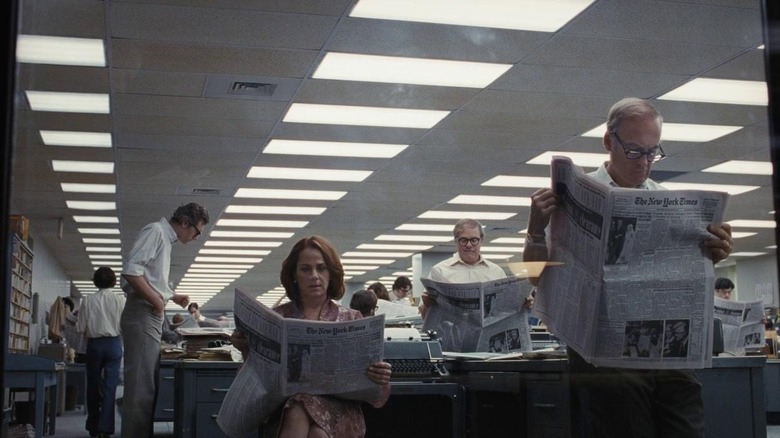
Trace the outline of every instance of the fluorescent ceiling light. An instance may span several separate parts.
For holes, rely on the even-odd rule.
[[[749,237],[759,234],[755,232],[740,232],[734,231],[731,236],[733,239],[737,239],[742,238]]]
[[[428,242],[449,242],[453,240],[453,236],[444,236],[422,235],[380,235],[375,238],[375,240],[386,241],[405,241]]]
[[[235,279],[240,277],[240,274],[214,273],[193,273],[189,272],[184,275],[184,279],[182,281],[188,280],[197,281],[204,278],[209,279],[216,279],[214,280],[223,279]]]
[[[240,205],[229,205],[226,209],[226,213],[264,214],[291,215],[318,215],[324,212],[327,209],[323,207],[304,207],[282,206],[262,206]]]
[[[116,194],[116,184],[99,184],[77,183],[61,183],[61,187],[63,192],[86,193],[95,193]]]
[[[742,126],[717,125],[689,124],[670,123],[663,123],[661,141],[668,141],[695,142],[709,142],[742,129]],[[602,124],[581,135],[583,137],[602,138],[606,131],[606,124]]]
[[[84,93],[35,91],[29,90],[25,91],[30,107],[33,111],[60,112],[81,113],[110,114],[109,95],[104,93]]]
[[[350,269],[355,269],[366,270],[366,271],[378,269],[380,267],[377,265],[365,265],[351,264],[347,267]]]
[[[767,106],[768,102],[767,84],[762,81],[755,81],[724,79],[706,78],[700,77],[692,80],[657,98],[662,100],[700,102],[726,104],[746,105]]]
[[[344,273],[346,275],[350,275],[354,276],[358,275],[362,275],[366,273],[366,271],[357,271],[345,270]]]
[[[727,222],[733,227],[759,228],[776,228],[776,222],[771,220],[732,220]]]
[[[288,123],[305,123],[343,125],[430,129],[451,113],[449,111],[357,106],[329,105],[293,103],[282,120]]]
[[[471,0],[360,0],[353,9],[349,16],[365,18],[406,21],[493,28],[547,32],[555,32],[567,23],[591,4],[594,0],[571,0],[567,1],[529,0],[522,1],[490,0],[475,1]]]
[[[259,227],[282,228],[302,228],[308,225],[309,221],[284,221],[262,220],[250,220],[228,219],[219,219],[215,226],[240,227]]]
[[[54,171],[65,172],[101,173],[110,174],[114,172],[114,162],[108,162],[86,161],[64,160],[52,160],[52,167]]]
[[[282,242],[272,241],[230,241],[226,240],[222,241],[218,240],[211,240],[211,239],[204,242],[204,246],[209,247],[213,246],[220,247],[247,247],[270,248],[281,246]]]
[[[239,188],[236,193],[235,197],[240,198],[275,199],[294,199],[317,200],[338,200],[348,193],[344,191],[305,190],[262,189],[246,188]]]
[[[208,269],[190,268],[187,273],[210,273],[219,274],[223,273],[230,274],[243,274],[247,272],[247,269]]]
[[[246,177],[251,178],[274,179],[299,180],[336,181],[359,182],[364,181],[367,177],[371,175],[372,171],[361,171],[355,170],[333,169],[303,168],[279,167],[253,166]]]
[[[66,131],[41,130],[40,133],[43,143],[48,146],[63,146],[86,147],[109,148],[112,146],[112,138],[110,133],[94,132]]]
[[[209,237],[250,238],[259,238],[282,239],[287,239],[293,236],[294,232],[278,232],[256,231],[234,231],[216,230],[212,230]]]
[[[375,259],[342,259],[341,262],[344,265],[364,265],[366,264],[383,265],[392,263],[396,260],[392,259]],[[345,268],[350,268],[349,266],[345,266]]]
[[[548,166],[551,164],[553,156],[562,156],[570,158],[575,164],[581,167],[598,167],[605,162],[609,160],[609,155],[605,153],[590,153],[576,152],[554,151],[549,151],[541,154],[526,162],[526,164],[537,165],[544,165]],[[542,187],[550,187],[551,183],[548,177],[548,183]]]
[[[103,254],[88,254],[88,258],[95,260],[122,260],[122,255]]]
[[[525,248],[521,246],[520,247],[514,246],[483,246],[479,249],[482,251],[489,252],[503,252],[501,251],[510,252],[522,252]]]
[[[396,144],[357,143],[337,142],[303,141],[291,140],[272,139],[263,151],[263,153],[272,154],[283,154],[296,155],[319,156],[353,157],[362,158],[392,158],[408,147],[408,145]]]
[[[228,263],[249,263],[256,264],[262,261],[262,258],[244,257],[226,257],[204,256],[196,256],[195,262]]]
[[[524,244],[526,240],[525,238],[518,238],[502,237],[500,238],[494,239],[490,241],[491,243],[498,244]]]
[[[725,192],[729,193],[731,195],[737,195],[761,188],[759,186],[737,185],[713,184],[690,183],[674,182],[663,182],[662,186],[671,190],[707,190]]]
[[[375,250],[385,250],[418,251],[424,251],[433,247],[430,245],[415,245],[393,244],[360,244],[356,249]]]
[[[754,257],[764,255],[768,254],[765,252],[735,252],[730,254],[731,257]]]
[[[85,244],[121,244],[121,240],[119,239],[97,238],[84,238],[82,239]]]
[[[710,172],[717,173],[738,174],[767,175],[773,175],[773,166],[771,162],[755,161],[731,160],[702,170],[701,172]]]
[[[460,219],[466,217],[478,220],[506,220],[516,215],[518,213],[510,212],[495,212],[473,211],[469,212],[463,211],[454,211],[432,210],[417,216],[421,219]]]
[[[550,187],[551,182],[549,177],[537,177],[513,176],[499,175],[481,184],[482,186],[505,187],[514,187],[535,188]],[[602,163],[604,155],[600,154]]]
[[[91,234],[112,235],[116,235],[120,234],[119,229],[99,228],[77,228],[78,232],[82,234]]]
[[[234,248],[228,249],[216,249],[204,248],[200,250],[200,254],[209,254],[232,255],[256,255],[258,256],[267,255],[271,252],[268,250],[257,250],[235,249]]]
[[[511,68],[513,64],[503,64],[392,56],[384,56],[330,52],[325,56],[313,75],[313,79],[325,79],[370,82],[476,88],[485,88]]]
[[[111,201],[82,201],[66,200],[66,204],[68,208],[74,209],[89,210],[116,210],[116,203]]]
[[[86,216],[74,215],[73,217],[75,222],[80,223],[119,223],[118,217],[102,216]]]
[[[527,197],[494,196],[461,195],[460,195],[447,202],[453,204],[489,205],[521,206],[531,206],[531,198]]]
[[[416,223],[412,224],[403,224],[395,228],[396,230],[405,231],[435,231],[452,232],[454,227],[448,224],[419,224]]]
[[[242,269],[247,270],[252,269],[255,265],[247,264],[244,265],[240,264],[215,264],[199,263],[195,263],[190,266],[190,268],[202,268],[206,269],[219,268],[225,268]]]
[[[506,259],[510,258],[514,255],[512,254],[481,254],[483,258],[488,259]]]
[[[121,248],[119,247],[86,247],[86,251],[89,252],[121,252]]]
[[[367,257],[371,258],[378,257],[383,257],[402,258],[409,257],[413,254],[409,252],[373,252],[353,251],[349,251],[342,254],[342,257]]]
[[[102,39],[73,38],[35,35],[19,35],[17,39],[16,58],[18,63],[26,63],[104,67],[106,66],[104,46]]]

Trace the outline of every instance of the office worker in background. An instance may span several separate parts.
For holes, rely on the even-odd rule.
[[[172,246],[176,241],[186,244],[197,239],[209,221],[209,215],[205,208],[195,203],[190,203],[177,208],[170,219],[163,218],[144,227],[139,233],[130,252],[125,256],[121,284],[122,288],[127,294],[127,302],[121,317],[121,327],[123,335],[125,355],[124,368],[124,390],[122,412],[122,438],[149,437],[153,435],[153,419],[156,400],[162,330],[166,301],[171,300],[184,308],[189,304],[189,296],[175,293],[169,287],[169,278]]]
[[[504,278],[508,276],[501,267],[481,256],[481,246],[485,236],[484,229],[479,221],[472,219],[460,219],[453,228],[453,235],[457,250],[453,256],[434,265],[429,274],[428,278],[434,281],[446,283],[463,283],[482,282]],[[422,297],[421,311],[424,319],[430,306],[435,305],[435,300],[424,291]]]
[[[198,303],[192,302],[186,307],[191,316],[197,323],[199,327],[206,328],[210,328],[219,327],[222,325],[217,320],[205,317],[200,312]]]
[[[691,371],[665,370],[634,370],[592,366],[574,351],[569,349],[569,366],[575,393],[586,397],[572,409],[575,432],[598,437],[702,437],[704,424],[701,385]],[[590,175],[606,184],[616,187],[651,189],[664,189],[649,178],[652,164],[665,156],[660,146],[662,123],[662,116],[649,102],[636,98],[626,98],[613,105],[608,114],[607,127],[603,137],[603,144],[610,158]],[[558,202],[555,193],[549,188],[543,188],[533,194],[523,261],[548,261],[548,251],[545,234],[552,212],[556,210]],[[714,263],[724,260],[732,250],[731,227],[727,224],[712,224],[707,228],[712,237],[702,243]],[[576,427],[581,419],[589,419],[592,427]]]
[[[721,277],[716,279],[714,287],[716,296],[726,300],[730,300],[733,290],[735,287],[734,283],[728,278]]]
[[[372,290],[376,295],[378,300],[390,301],[390,297],[388,292],[386,288],[383,283],[379,282],[374,282],[366,288]]]
[[[412,300],[412,282],[407,276],[400,276],[395,279],[392,288],[392,292],[390,296],[391,301],[400,304],[409,305],[413,305]]]
[[[309,236],[298,241],[282,264],[280,278],[290,302],[274,307],[275,311],[284,317],[320,321],[350,321],[364,317],[360,312],[338,305],[334,301],[342,298],[345,292],[343,267],[334,246],[325,238],[318,236]],[[264,431],[266,436],[293,437],[327,437],[344,438],[363,437],[366,433],[365,424],[360,402],[340,399],[324,395],[294,394],[269,419]],[[382,386],[382,396],[372,404],[376,407],[382,407],[390,396],[391,365],[379,360],[368,367],[366,374],[371,381]],[[245,335],[236,329],[231,340],[247,359],[249,348]]]
[[[86,353],[87,397],[87,413],[86,428],[91,437],[107,437],[115,433],[115,409],[116,389],[119,383],[120,366],[123,354],[122,348],[120,320],[126,301],[125,295],[113,293],[112,288],[116,286],[116,275],[110,267],[100,267],[93,273],[93,283],[99,289],[96,294],[85,297],[80,309],[77,325],[77,331],[85,333],[88,339]]]
[[[350,308],[359,311],[365,317],[372,316],[376,313],[378,299],[375,293],[371,290],[361,290],[354,293],[350,300]]]

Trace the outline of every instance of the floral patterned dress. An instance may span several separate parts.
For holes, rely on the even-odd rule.
[[[300,404],[315,423],[331,437],[344,438],[359,438],[365,436],[366,428],[360,402],[333,398],[332,397],[300,393],[292,396],[287,400],[280,415],[272,415],[264,431],[264,436],[277,436],[283,412],[296,403]],[[343,307],[329,300],[318,318],[322,321],[350,321],[362,318],[362,314],[358,311]],[[273,308],[277,313],[286,318],[304,319],[304,313],[293,301]],[[380,407],[388,400],[389,391],[383,391],[383,397],[375,402],[373,406]]]

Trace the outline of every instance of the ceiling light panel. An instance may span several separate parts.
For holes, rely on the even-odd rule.
[[[66,200],[66,204],[68,208],[74,209],[89,210],[98,210],[103,211],[112,210],[116,210],[116,203],[111,201],[84,201]]]
[[[668,141],[695,142],[709,142],[744,128],[740,126],[720,125],[686,124],[663,122],[661,141]],[[583,134],[582,137],[602,138],[606,131],[606,124],[602,124]]]
[[[205,262],[214,263],[245,263],[256,264],[262,261],[262,258],[242,257],[229,257],[207,256],[196,256],[195,261],[201,263]]]
[[[482,186],[501,187],[512,187],[535,188],[549,187],[551,183],[549,177],[537,177],[515,176],[504,176],[497,176],[481,184]],[[600,154],[599,155],[603,160],[604,155]]]
[[[262,220],[250,220],[228,219],[219,219],[215,226],[238,227],[258,227],[281,228],[302,228],[308,225],[309,221],[284,221]]]
[[[86,247],[86,251],[89,252],[108,252],[112,253],[117,252],[121,252],[121,248],[119,247]]]
[[[120,233],[118,229],[102,228],[77,228],[78,232],[82,234],[88,234],[109,235],[119,235]]]
[[[40,133],[43,143],[48,146],[61,146],[84,147],[109,148],[112,146],[112,139],[110,133],[92,132],[66,131],[61,131],[41,130]]]
[[[104,44],[102,39],[73,38],[35,35],[19,35],[17,39],[16,56],[17,61],[21,63],[29,63],[63,65],[106,67]]]
[[[518,206],[526,207],[531,205],[531,198],[527,197],[494,196],[461,195],[460,195],[447,202],[453,204],[487,205]]]
[[[257,250],[237,249],[233,248],[227,249],[218,249],[204,248],[200,250],[200,254],[205,254],[232,255],[239,255],[260,256],[267,255],[271,252],[268,250]]]
[[[406,128],[429,129],[437,124],[451,112],[447,111],[355,106],[310,104],[293,103],[282,120],[288,123],[304,123],[361,126],[393,127]]]
[[[326,54],[312,77],[316,79],[323,79],[370,82],[477,88],[485,88],[513,66],[509,64],[502,64],[432,59],[341,53],[331,52]]]
[[[708,78],[694,78],[694,79],[671,91],[659,97],[658,100],[685,101],[726,104],[767,106],[768,102],[767,84],[762,81],[754,81]]]
[[[121,244],[121,240],[120,239],[98,238],[82,238],[82,241],[86,244]]]
[[[316,200],[338,200],[348,193],[341,191],[302,190],[263,189],[247,188],[239,188],[236,193],[235,197],[240,198],[273,199],[293,199]]]
[[[85,93],[63,92],[34,91],[29,90],[25,92],[30,108],[34,111],[80,113],[109,114],[110,110],[109,95],[104,93]]]
[[[342,259],[341,262],[344,265],[384,265],[392,263],[396,260],[392,259],[380,259],[368,258],[366,259]],[[345,266],[345,268],[351,268],[351,266]]]
[[[332,181],[361,182],[371,175],[372,171],[366,171],[335,169],[299,168],[253,166],[246,177],[250,178],[303,180]]]
[[[729,193],[731,195],[737,195],[761,188],[758,186],[736,185],[714,184],[689,183],[677,182],[663,182],[662,186],[670,190],[707,190],[725,192]]]
[[[392,144],[356,143],[289,140],[272,139],[263,151],[263,153],[272,154],[281,154],[315,156],[349,157],[364,158],[392,158],[408,147],[408,145]]]
[[[52,167],[54,171],[63,172],[76,172],[91,173],[112,174],[114,171],[114,162],[108,162],[85,161],[65,160],[52,160]]]
[[[472,0],[360,0],[349,15],[354,17],[458,25],[545,32],[555,32],[590,5],[594,0],[574,0],[562,1],[540,0],[484,0],[476,2]]]
[[[526,240],[525,238],[518,238],[502,237],[500,238],[494,239],[490,241],[491,243],[498,244],[524,244]]]
[[[405,231],[432,231],[453,232],[453,226],[449,224],[403,224],[395,228],[396,230]]]
[[[418,218],[425,219],[460,219],[466,217],[478,220],[506,220],[516,215],[518,213],[510,212],[495,212],[473,211],[468,212],[464,211],[454,211],[432,210],[419,215]]]
[[[588,153],[576,152],[554,151],[549,151],[541,154],[526,162],[526,164],[537,165],[550,165],[554,156],[562,156],[570,158],[573,162],[575,164],[581,167],[598,167],[609,159],[609,155],[605,153]],[[550,187],[551,183],[548,177],[548,183],[543,187]]]
[[[744,174],[761,175],[773,175],[773,166],[771,162],[754,161],[731,160],[702,170],[702,172],[715,173],[722,173],[744,175]]]
[[[727,222],[733,227],[758,228],[776,228],[776,225],[775,221],[763,220],[732,220]]]
[[[733,231],[731,237],[734,239],[749,237],[757,235],[759,233],[753,232],[743,232]]]
[[[389,250],[412,251],[425,251],[433,247],[430,245],[419,245],[387,244],[360,244],[356,249],[373,250]]]
[[[319,215],[327,209],[323,207],[303,207],[281,206],[261,206],[239,205],[229,205],[226,209],[225,213],[259,214],[292,215]]]
[[[119,223],[118,217],[102,216],[90,216],[74,215],[73,217],[75,222],[80,223]]]
[[[63,192],[82,193],[91,193],[116,194],[116,184],[98,184],[76,183],[61,183],[61,187]]]
[[[413,254],[409,252],[378,252],[356,251],[349,251],[342,254],[343,257],[367,257],[372,258],[377,257],[382,258],[380,257],[402,258],[409,257]]]
[[[381,241],[403,241],[426,242],[448,242],[452,241],[453,237],[451,236],[444,236],[422,235],[379,235],[374,239]]]
[[[271,248],[273,248],[281,246],[282,242],[274,241],[229,241],[225,240],[223,241],[210,239],[204,242],[204,247],[229,247],[233,248],[242,247]]]

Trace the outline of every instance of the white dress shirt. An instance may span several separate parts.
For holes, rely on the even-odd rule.
[[[476,264],[472,265],[467,264],[460,258],[457,252],[453,256],[435,265],[431,270],[429,276],[430,279],[438,282],[453,283],[462,283],[483,282],[493,280],[507,278],[506,272],[498,265],[480,256],[480,260]]]
[[[125,279],[124,275],[144,277],[155,291],[159,293],[165,302],[173,297],[173,292],[169,285],[169,277],[172,245],[177,239],[175,231],[166,218],[161,218],[161,220],[147,225],[139,232],[132,249],[124,262],[123,273],[120,284],[122,289],[129,294],[135,292],[132,287]]]
[[[105,289],[100,289],[96,294],[85,297],[80,309],[76,326],[79,332],[86,332],[88,338],[111,337],[121,336],[120,319],[125,305],[126,299],[124,295],[113,292],[112,289],[107,288]]]

